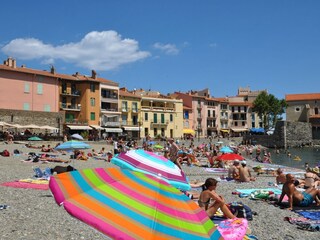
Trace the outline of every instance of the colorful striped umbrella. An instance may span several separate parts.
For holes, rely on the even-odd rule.
[[[50,179],[49,186],[57,204],[62,205],[68,213],[95,228],[113,239],[186,239],[190,240],[195,239],[222,239],[219,232],[203,210],[192,200],[175,188],[163,180],[148,174],[115,168],[96,168],[64,173],[53,176]]]
[[[190,190],[190,186],[187,179],[185,175],[178,166],[168,159],[162,156],[156,154],[152,152],[142,150],[141,148],[137,150],[131,150],[125,153],[121,153],[115,156],[111,159],[111,163],[113,163],[118,166],[122,168],[131,170],[138,171],[160,177],[174,186],[182,190]]]

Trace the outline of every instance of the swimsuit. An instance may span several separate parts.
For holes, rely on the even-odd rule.
[[[308,194],[310,193],[302,192],[302,193],[304,197],[304,198],[299,204],[299,206],[304,207],[306,207],[313,203],[314,199],[313,199],[312,195]]]
[[[209,198],[206,202],[202,202],[199,198],[198,203],[198,205],[201,207],[205,207],[210,203],[210,199]]]

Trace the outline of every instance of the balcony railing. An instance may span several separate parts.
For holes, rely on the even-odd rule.
[[[113,122],[107,121],[109,122],[102,122],[102,126],[111,127],[120,127],[121,123],[120,125],[120,122]]]
[[[151,125],[156,126],[167,126],[169,123],[169,121],[167,120],[163,122],[159,121],[161,122],[151,122]]]
[[[65,122],[67,124],[83,125],[87,125],[88,123],[88,121],[80,121],[76,119],[66,119]]]
[[[78,90],[74,90],[70,92],[66,91],[68,90],[63,90],[61,94],[62,95],[67,96],[71,96],[75,97],[76,96],[80,96],[81,94],[82,93]]]
[[[141,108],[143,110],[157,111],[160,112],[174,112],[175,110],[175,108],[173,107],[162,107],[154,106],[142,105]]]
[[[76,111],[80,111],[81,109],[81,105],[79,104],[73,104],[61,103],[60,109],[61,107],[63,110]]]
[[[121,121],[121,125],[124,126],[139,126],[139,123],[134,121]]]

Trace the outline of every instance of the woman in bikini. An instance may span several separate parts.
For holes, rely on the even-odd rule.
[[[231,213],[231,212],[227,206],[223,198],[220,196],[215,192],[217,185],[217,180],[216,180],[212,178],[208,178],[205,182],[203,186],[202,185],[203,190],[200,195],[199,198],[198,203],[200,207],[204,209],[209,217],[213,217],[216,212],[220,208],[226,217],[231,219],[236,217]]]

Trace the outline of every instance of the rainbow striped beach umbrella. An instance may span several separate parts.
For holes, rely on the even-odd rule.
[[[207,215],[197,204],[177,189],[161,179],[150,175],[139,172],[114,168],[96,168],[64,173],[53,176],[50,179],[49,186],[57,203],[63,206],[68,213],[95,228],[113,239],[186,239],[190,240],[197,239],[222,239],[221,235]]]
[[[111,163],[112,163],[122,168],[131,170],[138,171],[156,176],[162,178],[169,183],[179,189],[187,191],[191,188],[186,177],[184,173],[178,166],[168,159],[164,157],[151,152],[140,149],[136,150],[131,150],[127,152],[118,154],[111,159]]]

